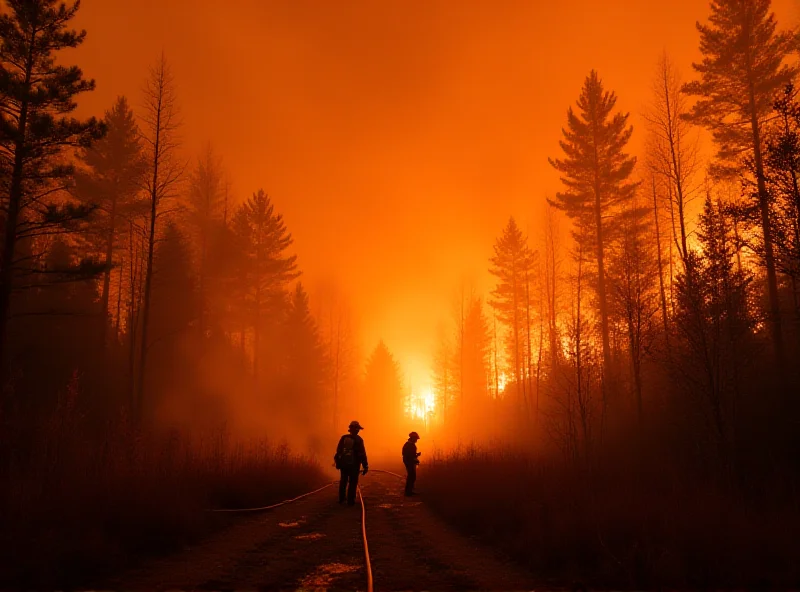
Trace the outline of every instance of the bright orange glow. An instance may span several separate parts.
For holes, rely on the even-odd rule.
[[[646,163],[647,126],[642,116],[652,99],[652,82],[658,59],[666,49],[687,82],[694,76],[690,65],[700,59],[696,22],[708,19],[708,0],[651,3],[635,0],[552,2],[454,2],[412,3],[390,0],[382,2],[314,3],[314,11],[296,2],[241,0],[233,11],[208,0],[137,0],[130,4],[100,0],[84,0],[75,25],[88,30],[87,42],[69,56],[98,87],[80,97],[78,116],[100,115],[122,94],[140,116],[141,87],[151,64],[164,52],[174,74],[181,122],[179,159],[190,163],[210,142],[230,179],[230,211],[263,186],[287,224],[312,311],[337,369],[327,388],[337,399],[328,425],[364,412],[358,388],[367,357],[382,339],[401,367],[404,392],[391,406],[393,421],[449,422],[458,399],[436,401],[432,377],[439,324],[445,322],[454,344],[454,289],[464,284],[486,303],[497,280],[488,271],[493,243],[512,214],[545,263],[546,200],[564,187],[548,158],[559,156],[563,128],[589,70],[596,67],[606,87],[620,98],[615,110],[630,113],[633,134],[628,151]],[[569,317],[570,228],[559,212],[555,213],[559,325]],[[513,377],[492,367],[477,378],[481,388],[500,400]],[[797,23],[795,0],[774,0],[774,9],[783,28]],[[695,245],[694,225],[702,191],[695,186],[689,212],[689,244]],[[674,249],[667,210],[662,230],[665,261]],[[502,329],[489,323],[500,351],[498,365],[506,366]],[[559,327],[561,354],[569,356],[568,332]],[[701,158],[708,154],[708,136],[701,135]],[[248,335],[240,341],[248,353],[255,337]]]
[[[561,189],[557,173],[546,160],[556,155],[567,108],[574,103],[584,77],[593,66],[620,98],[619,109],[633,111],[633,152],[640,156],[646,134],[639,114],[651,95],[651,76],[660,53],[666,49],[688,78],[691,62],[699,57],[695,22],[707,19],[708,0],[651,3],[631,0],[555,2],[442,2],[424,3],[355,1],[347,4],[316,2],[312,11],[303,3],[242,0],[233,11],[208,0],[137,1],[135,10],[125,9],[126,3],[85,0],[77,20],[90,34],[73,59],[98,81],[97,90],[81,97],[81,111],[92,116],[103,112],[120,93],[137,103],[146,68],[163,50],[173,65],[179,92],[187,158],[211,141],[223,158],[233,181],[231,200],[237,204],[263,185],[288,223],[309,290],[331,277],[346,288],[354,310],[358,311],[360,336],[368,352],[381,338],[400,359],[433,352],[437,323],[450,314],[450,290],[466,275],[483,296],[494,286],[486,264],[496,235],[512,212],[537,248],[542,231],[544,197]],[[795,16],[793,0],[774,2],[780,22],[790,26]],[[211,79],[209,71],[225,74]]]
[[[508,381],[507,376],[505,372],[501,372],[498,376],[498,381],[497,385],[498,391],[497,395],[500,396],[505,390]]]
[[[410,394],[408,408],[412,418],[424,421],[427,424],[432,418],[436,409],[436,400],[435,395],[431,386],[427,385]]]

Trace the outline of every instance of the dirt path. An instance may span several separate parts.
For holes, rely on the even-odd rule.
[[[455,533],[444,524],[425,506],[424,497],[405,498],[402,494],[403,482],[389,475],[375,475],[364,488],[364,496],[367,507],[367,530],[376,590],[532,590],[534,580],[531,576],[476,542]]]
[[[337,504],[335,487],[331,487],[307,498],[242,520],[218,535],[177,555],[144,566],[103,585],[114,589],[159,590],[286,590],[311,589],[365,590],[367,581],[362,541],[360,507],[343,507]],[[451,531],[425,507],[424,497],[407,499],[402,496],[402,482],[391,475],[372,473],[362,480],[368,536],[375,590],[531,590],[535,579],[478,544]]]

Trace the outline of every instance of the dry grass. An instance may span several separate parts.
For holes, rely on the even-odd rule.
[[[67,408],[36,430],[4,429],[0,441],[0,588],[32,588],[81,587],[151,556],[170,552],[230,522],[231,515],[208,513],[207,507],[248,507],[273,503],[320,485],[324,478],[318,466],[308,459],[292,455],[286,446],[274,446],[265,442],[232,443],[222,431],[212,436],[190,438],[176,434],[137,433],[126,428],[124,421],[91,434],[84,422]]]
[[[745,504],[742,497],[718,487],[682,481],[675,472],[659,467],[635,472],[616,465],[594,468],[591,478],[585,470],[536,459],[521,453],[469,449],[438,457],[426,468],[423,478],[426,498],[445,519],[470,533],[477,534],[510,553],[539,575],[565,584],[576,580],[590,582],[592,586],[616,586],[644,588],[671,587],[797,587],[800,583],[800,538],[800,515],[796,505],[771,503]]]

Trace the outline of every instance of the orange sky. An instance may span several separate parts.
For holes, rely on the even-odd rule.
[[[697,53],[696,19],[706,20],[709,0],[566,0],[547,2],[536,0],[229,0],[83,0],[78,22],[90,33],[76,60],[97,83],[97,90],[82,101],[82,112],[102,113],[120,93],[137,105],[148,65],[164,50],[174,69],[182,109],[186,154],[196,154],[209,139],[226,161],[239,200],[262,186],[273,198],[293,234],[307,284],[334,276],[359,310],[366,347],[383,337],[417,381],[424,378],[438,323],[447,317],[450,297],[461,277],[472,277],[483,292],[491,287],[486,269],[493,240],[512,213],[538,244],[538,222],[544,197],[558,190],[558,180],[546,157],[558,155],[558,142],[567,107],[575,101],[585,75],[593,67],[619,96],[618,107],[632,112],[635,151],[644,137],[637,113],[648,98],[656,60],[665,48],[687,77]],[[794,0],[773,2],[784,25],[795,15]]]

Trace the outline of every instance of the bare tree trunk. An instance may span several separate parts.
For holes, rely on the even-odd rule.
[[[494,372],[495,396],[492,406],[493,414],[493,426],[496,430],[497,424],[497,403],[499,400],[499,372],[497,362],[497,318],[495,313],[493,316],[493,344],[494,342],[493,350]]]
[[[152,150],[152,173],[148,190],[150,204],[148,238],[142,310],[142,322],[137,400],[137,418],[140,422],[143,417],[145,398],[145,385],[149,344],[148,340],[152,287],[154,254],[156,238],[158,210],[159,202],[167,197],[171,189],[179,180],[183,169],[170,160],[177,146],[173,135],[177,129],[175,97],[172,79],[166,60],[163,53],[158,63],[151,71],[145,91],[146,106],[144,116],[147,130],[144,140]]]
[[[662,256],[658,200],[655,173],[652,177],[653,203],[657,253],[657,259],[659,282],[659,286],[665,341],[668,353],[670,352],[669,331],[669,323],[668,319],[666,297],[664,283],[664,274],[662,260]]]
[[[675,222],[674,210],[674,206],[672,198],[671,184],[667,186],[668,194],[668,201],[670,209],[670,219],[672,235],[672,241],[668,241],[669,247],[669,291],[670,309],[673,317],[676,317],[676,307],[674,291],[675,281],[675,258],[673,248],[680,253],[680,247],[678,246]]]
[[[136,349],[138,330],[138,314],[140,298],[139,289],[140,276],[138,272],[141,265],[141,256],[135,246],[134,222],[130,220],[129,247],[130,290],[128,308],[128,340],[129,346],[128,350],[129,394],[129,408],[135,422],[136,418],[137,408],[136,397]]]
[[[216,157],[212,146],[209,142],[202,159],[198,160],[197,167],[190,186],[190,193],[199,235],[198,288],[198,334],[201,346],[205,346],[205,339],[209,329],[209,302],[208,287],[210,282],[209,273],[209,250],[214,224],[218,219],[220,199],[224,199],[223,208],[223,218],[227,224],[227,183],[223,184],[220,161]],[[225,193],[220,195],[221,189]]]
[[[464,373],[465,329],[465,301],[464,286],[462,282],[460,298],[460,306],[459,355],[459,406],[458,411],[460,428],[464,423],[464,410],[465,405],[464,396]]]
[[[535,418],[537,425],[539,421],[539,405],[541,386],[541,370],[543,355],[543,341],[544,337],[543,333],[544,329],[544,317],[543,310],[540,310],[539,319],[539,343],[537,361],[536,392],[536,414]],[[540,309],[543,309],[544,293],[544,284],[540,280]]]
[[[557,285],[557,270],[555,236],[555,232],[552,209],[548,204],[547,215],[547,222],[545,239],[546,241],[546,253],[545,274],[547,281],[547,293],[549,316],[548,322],[551,363],[551,369],[556,369],[559,356],[559,348],[557,332],[557,299],[556,295]]]
[[[513,319],[514,325],[513,329],[514,347],[514,371],[517,393],[518,398],[522,405],[523,412],[527,415],[527,401],[525,395],[525,386],[520,373],[521,366],[520,363],[519,340],[519,321],[518,282],[517,271],[515,268],[513,271],[514,278],[513,289],[513,300],[514,314]]]
[[[116,191],[114,192],[111,201],[110,219],[106,237],[105,264],[100,306],[101,314],[101,341],[102,349],[105,350],[108,345],[108,332],[109,300],[111,273],[113,258],[113,251],[115,239],[115,231],[117,199]]]
[[[153,178],[153,190],[150,196],[150,208],[148,242],[144,286],[144,296],[142,308],[142,329],[140,347],[140,358],[136,415],[140,422],[144,412],[144,404],[146,369],[147,356],[149,343],[148,342],[149,320],[151,299],[156,223],[158,196],[157,192],[158,174],[158,160],[157,157],[154,161]],[[156,139],[156,152],[160,140]]]
[[[200,247],[200,255],[198,281],[198,332],[201,348],[205,342],[206,330],[207,332],[206,323],[207,297],[206,293],[207,273],[207,236],[208,228],[203,228]]]
[[[499,375],[497,361],[497,324],[496,315],[493,315],[493,339],[494,345],[493,350],[494,372],[495,394],[495,398],[499,398]]]
[[[678,246],[679,254],[684,266],[684,271],[686,271],[686,263],[688,256],[687,235],[685,225],[685,207],[684,202],[680,194],[677,194],[678,219],[680,234],[680,243]]]
[[[629,303],[628,317],[627,321],[628,327],[629,354],[631,358],[631,371],[634,381],[634,386],[636,398],[638,424],[641,433],[643,425],[642,385],[641,374],[641,366],[639,337],[636,325],[636,320],[633,318],[634,314],[632,303]]]
[[[253,368],[253,375],[257,389],[260,385],[260,378],[261,334],[261,317],[260,313],[262,305],[261,300],[261,296],[260,281],[257,281],[255,296],[254,321],[253,349],[254,353]],[[257,262],[257,267],[260,267]]]
[[[229,178],[226,178],[225,182],[223,216],[223,224],[226,229],[228,226],[229,197],[230,188],[231,184]]]
[[[340,374],[341,354],[341,327],[342,321],[340,312],[337,323],[336,342],[335,365],[334,385],[333,402],[333,415],[334,429],[338,422],[338,409],[339,387]]]
[[[581,304],[582,298],[582,265],[583,259],[582,246],[579,244],[576,295],[575,345],[576,383],[576,398],[579,410],[584,440],[584,448],[587,459],[589,454],[588,433],[588,425],[585,419],[585,409],[584,400],[587,395],[584,391],[589,386],[583,384],[583,353],[582,330]]]
[[[597,121],[592,121],[592,127],[595,166],[593,183],[594,197],[594,205],[593,209],[596,243],[596,254],[598,270],[598,298],[600,311],[603,354],[602,393],[604,415],[608,404],[608,390],[611,377],[611,356],[609,338],[609,326],[604,255],[605,251],[605,241],[602,217],[602,204],[600,182],[600,172],[598,165],[600,158],[597,152],[598,141],[597,134]]]
[[[774,352],[778,363],[779,370],[783,379],[786,365],[781,323],[781,315],[776,268],[773,248],[772,231],[772,224],[770,220],[769,199],[765,183],[762,155],[762,150],[757,110],[756,110],[754,85],[750,71],[750,64],[748,63],[748,77],[751,81],[749,90],[750,96],[750,111],[754,153],[754,163],[756,171],[760,214],[764,245],[764,255],[767,274],[767,282],[770,311],[771,334]]]
[[[9,185],[8,202],[6,206],[2,251],[0,259],[0,376],[5,377],[7,329],[10,313],[11,294],[13,290],[15,255],[18,236],[19,217],[22,207],[25,146],[29,111],[29,103],[27,97],[21,101],[19,112],[18,127],[13,150],[14,158]],[[25,78],[23,87],[30,88],[34,62],[33,52],[36,33],[34,28],[29,45],[30,49],[25,67]]]
[[[331,301],[328,316],[328,359],[334,361],[335,357],[334,352],[334,308],[335,304]],[[335,433],[337,424],[336,419],[336,399],[335,386],[332,382],[330,386],[330,390],[333,401],[332,420],[332,427]],[[322,319],[322,299],[320,298],[319,308],[320,309],[318,318]],[[336,368],[334,364],[333,376],[329,377],[335,382]]]
[[[530,293],[529,286],[530,280],[528,271],[526,270],[525,280],[526,290],[526,322],[527,344],[527,374],[528,392],[529,398],[533,398],[532,389],[532,356],[531,337],[530,314]]]
[[[121,325],[121,311],[123,284],[124,265],[120,263],[119,270],[119,274],[117,294],[117,302],[115,322],[115,337],[118,342],[120,337]]]
[[[741,239],[739,231],[738,221],[734,218],[732,222],[732,229],[734,234],[734,238],[736,242],[735,249],[737,268],[738,273],[741,274],[743,273],[743,268],[741,256]]]
[[[602,392],[604,415],[608,404],[608,390],[611,377],[611,360],[609,336],[609,327],[604,258],[604,238],[599,183],[595,183],[595,202],[594,209],[596,240],[597,241],[596,254],[598,265],[598,297],[600,309],[603,356]],[[600,178],[598,171],[595,178]]]
[[[793,240],[795,252],[800,253],[800,184],[798,181],[797,170],[792,170],[793,215],[792,218]],[[798,329],[800,329],[800,285],[798,285],[797,274],[800,273],[799,262],[795,262],[794,270],[791,276],[792,293],[795,321]],[[800,339],[800,331],[795,331],[797,339]]]
[[[443,421],[446,421],[447,411],[448,406],[447,406],[449,394],[449,387],[450,389],[448,378],[449,374],[446,359],[443,374],[444,378],[443,383],[443,389],[444,393],[443,398]]]

